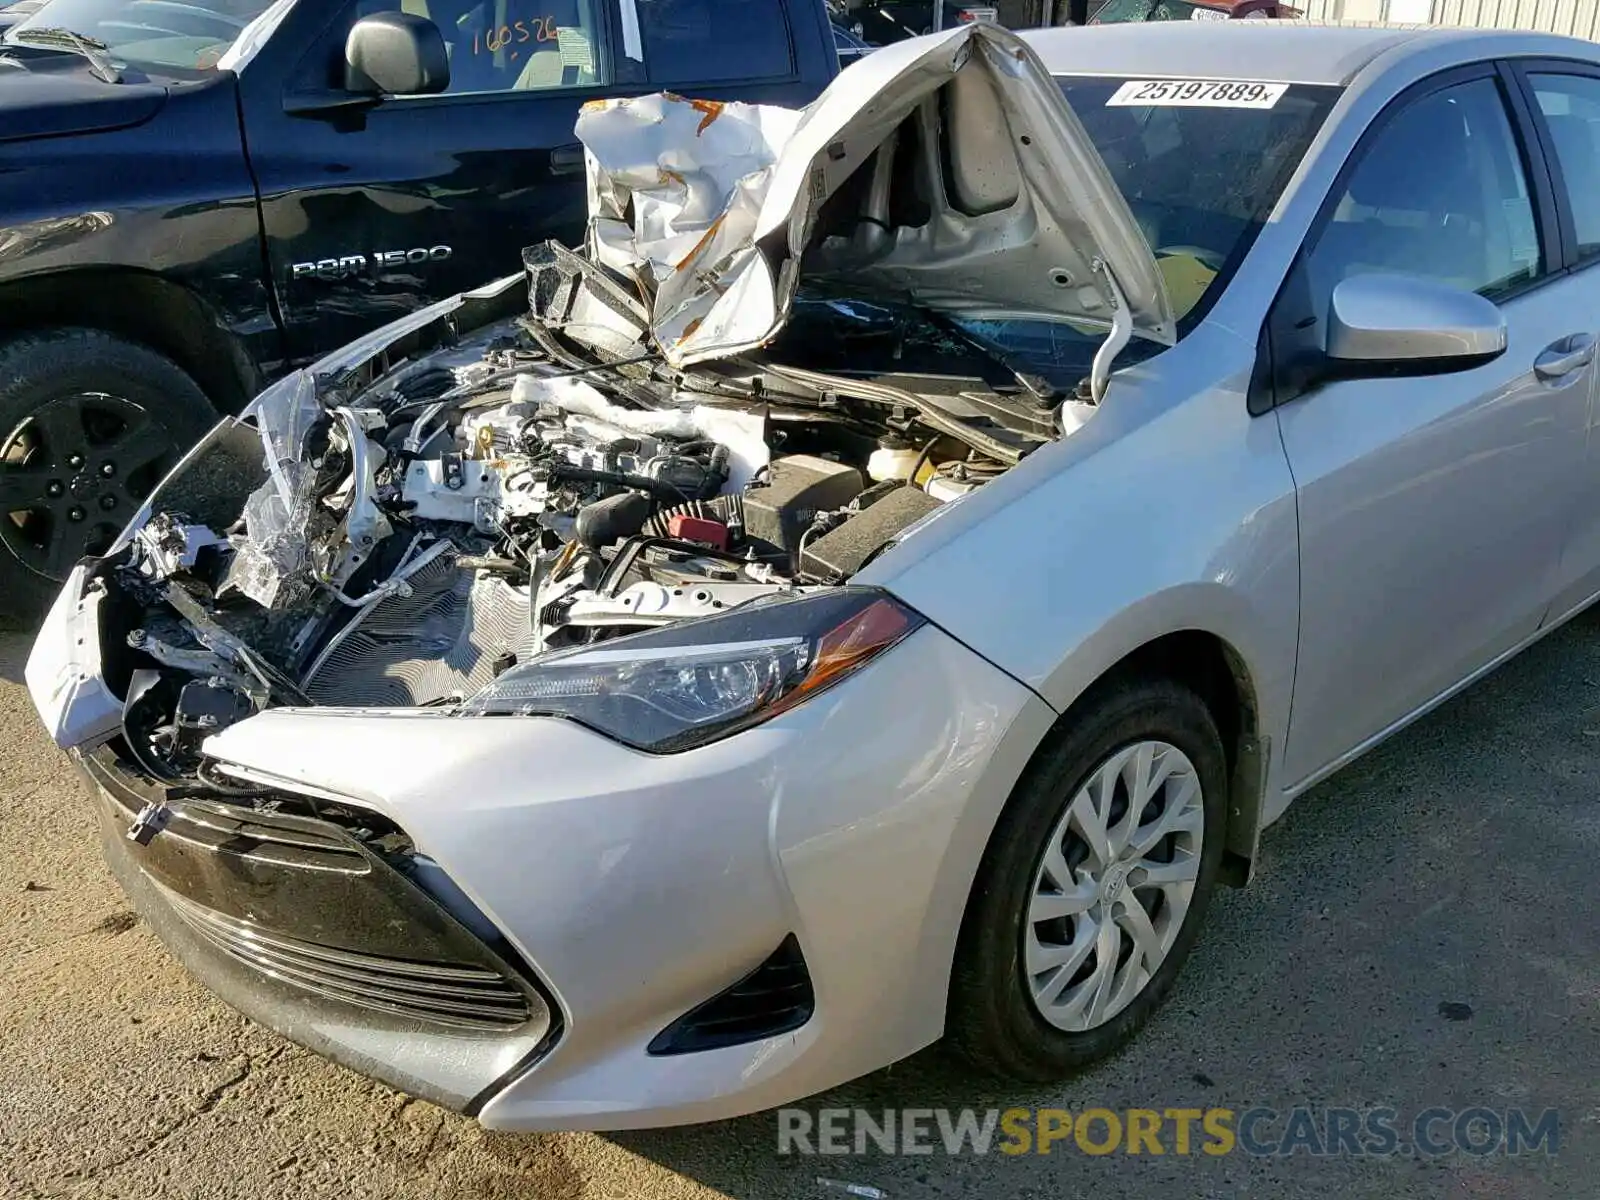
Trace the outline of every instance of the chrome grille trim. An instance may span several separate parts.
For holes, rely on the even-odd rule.
[[[158,884],[165,899],[185,924],[218,949],[255,970],[287,984],[345,1003],[443,1025],[477,1030],[504,1031],[526,1023],[533,1014],[527,995],[509,979],[494,970],[467,965],[414,962],[324,946],[260,929],[257,925],[202,906]]]

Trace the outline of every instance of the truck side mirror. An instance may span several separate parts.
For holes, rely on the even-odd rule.
[[[345,44],[345,90],[362,95],[402,95],[431,94],[446,91],[450,82],[450,66],[444,39],[437,25],[429,19],[402,12],[372,14],[357,21],[351,29]]]

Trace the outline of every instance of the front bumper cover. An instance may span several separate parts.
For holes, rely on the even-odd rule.
[[[511,951],[487,945],[402,872],[336,823],[286,812],[255,811],[201,797],[171,799],[172,820],[147,846],[124,836],[137,810],[163,791],[129,771],[105,748],[76,757],[95,795],[106,861],[141,916],[191,973],[236,1009],[299,1043],[374,1078],[453,1110],[471,1113],[500,1078],[534,1062],[559,1036],[559,1017]]]
[[[206,744],[225,774],[238,769],[329,819],[216,832],[177,817],[145,848],[123,836],[133,813],[153,794],[104,750],[84,757],[107,827],[107,858],[139,911],[197,978],[248,1016],[351,1068],[504,1130],[625,1129],[724,1119],[812,1095],[916,1051],[941,1035],[952,953],[974,874],[997,813],[1055,713],[1023,687],[935,627],[925,627],[851,679],[754,729],[680,755],[646,756],[572,723],[548,718],[459,719],[421,712],[275,709],[232,727]],[[449,938],[436,957],[504,970],[544,1000],[548,1017],[511,1030],[458,1030],[348,1003],[263,971],[224,945],[244,920],[297,948],[333,944],[368,956],[416,958],[411,915]],[[792,933],[814,992],[804,1024],[749,1041],[662,1055],[658,1037],[696,1007],[758,976]],[[365,865],[374,895],[350,902],[341,882],[308,869],[307,833],[341,851],[372,852],[349,828],[367,820],[403,832],[446,882]],[[222,915],[199,930],[172,894]],[[190,815],[202,801],[179,800],[173,811]]]

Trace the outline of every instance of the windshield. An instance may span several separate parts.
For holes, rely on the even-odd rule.
[[[908,296],[864,291],[841,279],[802,282],[787,323],[767,350],[774,361],[838,375],[865,378],[923,377],[978,381],[991,390],[1021,394],[1029,389],[1017,373],[1033,376],[1061,392],[1070,392],[1088,371],[1105,331],[1078,328],[1065,322],[933,311],[917,305]],[[1116,361],[1123,366],[1162,350],[1158,343],[1136,338]]]
[[[1058,82],[1122,193],[1154,255],[1177,314],[1180,337],[1193,329],[1236,270],[1338,95],[1337,88],[1240,83],[1203,92],[1204,81],[1154,82],[1121,78],[1068,78]],[[1016,388],[1015,371],[1037,376],[1068,392],[1087,374],[1106,331],[1087,325],[980,311],[928,313],[903,296],[863,293],[846,275],[802,284],[790,321],[771,349],[776,358],[841,375],[907,374],[979,378],[996,388]],[[1118,356],[1114,366],[1126,366],[1163,349],[1153,341],[1135,337]],[[1152,103],[1127,103],[1148,95]]]
[[[1067,77],[1059,80],[1065,95],[1111,173],[1155,255],[1179,322],[1180,334],[1192,328],[1226,284],[1271,211],[1338,94],[1339,88],[1252,83],[1221,84],[1190,80],[1164,84],[1123,78]]]
[[[103,45],[112,58],[125,64],[190,71],[212,71],[250,23],[272,6],[272,0],[197,0],[193,3],[176,0],[50,0],[7,33],[7,39],[25,43],[29,31],[66,30]]]

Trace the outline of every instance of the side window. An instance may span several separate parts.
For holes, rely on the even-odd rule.
[[[360,17],[382,12],[402,11],[434,21],[443,35],[451,65],[451,81],[447,94],[462,94],[592,87],[609,83],[604,35],[598,12],[600,0],[362,0],[357,9]]]
[[[1587,260],[1600,255],[1600,79],[1574,75],[1530,74],[1530,81],[1552,140],[1573,218],[1579,258]]]
[[[1158,5],[1156,0],[1106,0],[1088,20],[1089,25],[1134,22],[1141,22],[1152,19],[1156,9],[1165,5]]]
[[[628,40],[628,8],[635,10],[648,84],[661,86],[701,85],[742,80],[790,77],[794,70],[785,6],[782,0],[621,0],[625,44]]]
[[[1324,308],[1334,286],[1345,277],[1364,272],[1395,273],[1433,279],[1494,297],[1538,276],[1543,268],[1530,196],[1513,132],[1496,82],[1486,77],[1445,88],[1412,101],[1381,126],[1362,154],[1332,217],[1306,259],[1312,302]]]

